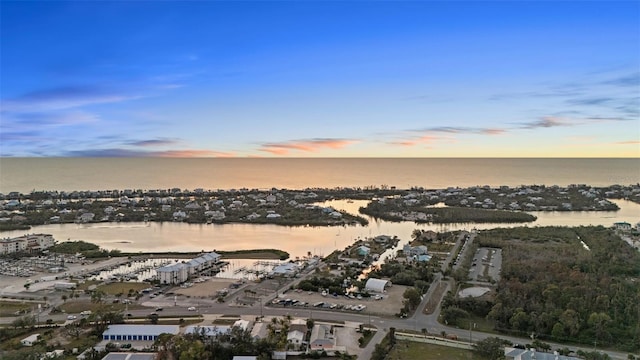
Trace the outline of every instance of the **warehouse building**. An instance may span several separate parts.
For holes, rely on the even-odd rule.
[[[117,325],[111,325],[102,333],[103,340],[114,341],[155,341],[160,334],[166,333],[174,335],[179,333],[179,325],[139,325],[119,324]]]

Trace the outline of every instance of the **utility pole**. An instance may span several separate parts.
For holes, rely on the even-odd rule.
[[[469,343],[471,344],[473,343],[472,338],[472,329],[476,327],[476,323],[473,323],[473,327],[471,323],[469,323],[469,334],[470,332]]]

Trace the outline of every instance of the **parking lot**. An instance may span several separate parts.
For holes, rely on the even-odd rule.
[[[472,281],[491,283],[493,281],[497,282],[500,278],[500,271],[502,264],[502,250],[495,248],[487,248],[483,247],[478,249],[473,259],[470,269],[469,276]]]
[[[324,296],[316,292],[307,292],[295,290],[282,294],[274,300],[281,302],[276,304],[272,302],[269,306],[283,307],[287,306],[307,308],[312,311],[325,309],[335,311],[341,311],[358,312],[376,314],[387,316],[395,315],[402,308],[403,294],[407,287],[400,285],[393,285],[387,289],[385,293],[379,296],[379,300],[375,300],[375,294],[369,298],[350,298],[343,295],[339,296],[334,296],[330,295]],[[288,298],[291,302],[285,302]],[[363,308],[357,306],[359,305],[365,306]]]

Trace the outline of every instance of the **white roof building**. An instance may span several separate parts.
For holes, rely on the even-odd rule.
[[[157,275],[159,280],[161,284],[179,284],[185,282],[188,278],[189,273],[187,264],[181,263],[175,263],[177,264],[168,265],[160,268],[156,270]]]
[[[390,285],[391,284],[389,280],[385,280],[373,278],[369,278],[366,283],[365,288],[365,290],[379,293],[383,293],[386,287]]]
[[[118,324],[116,325],[111,325],[102,333],[103,340],[116,341],[155,341],[160,334],[166,333],[176,335],[179,331],[179,325],[140,325]]]
[[[33,346],[33,344],[39,340],[40,336],[40,334],[33,334],[21,340],[21,344],[24,346]]]

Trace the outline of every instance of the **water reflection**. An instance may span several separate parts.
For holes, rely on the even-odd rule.
[[[118,249],[127,252],[170,251],[198,251],[274,248],[286,251],[294,258],[298,256],[302,257],[310,253],[314,255],[325,256],[337,249],[343,249],[359,239],[381,235],[397,236],[400,240],[397,246],[401,247],[408,242],[414,229],[432,230],[438,232],[520,226],[565,226],[596,225],[611,226],[614,222],[625,221],[634,224],[640,219],[640,205],[629,201],[621,200],[611,200],[622,209],[614,212],[533,212],[538,218],[535,222],[524,224],[481,224],[467,223],[445,224],[416,224],[412,222],[390,222],[365,216],[370,222],[367,226],[319,227],[291,227],[263,224],[226,224],[222,225],[190,224],[177,222],[161,223],[134,223],[109,225],[103,224],[57,224],[34,226],[30,232],[52,234],[57,241],[72,240],[82,240],[94,243],[106,249]],[[354,200],[327,201],[321,204],[357,214],[359,207],[367,205],[367,201]],[[24,235],[24,231],[3,232],[3,236],[12,237]]]

